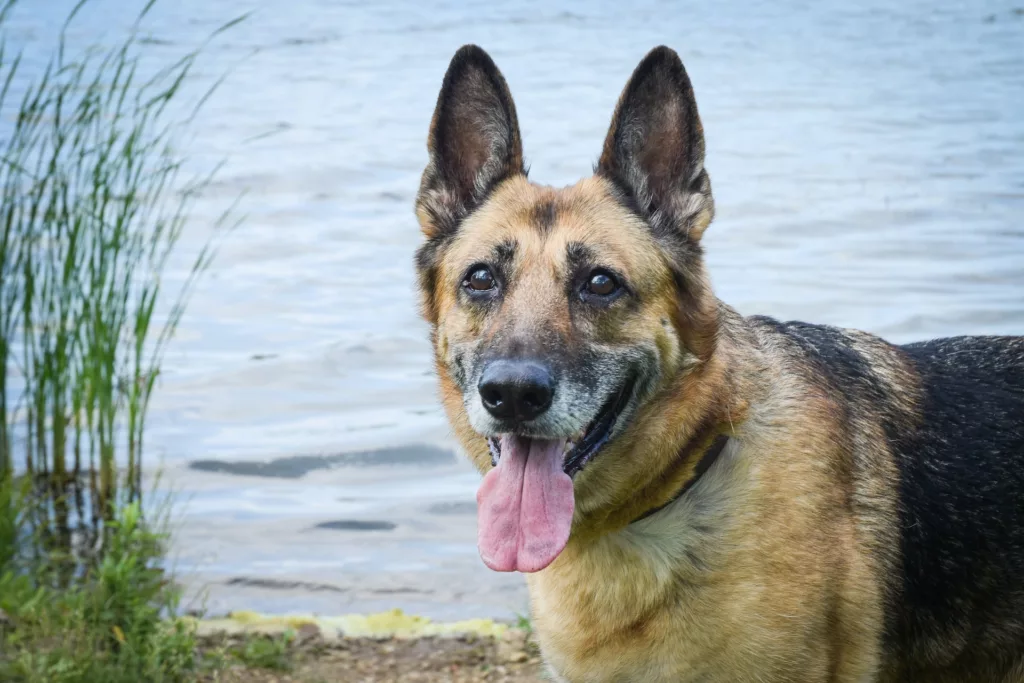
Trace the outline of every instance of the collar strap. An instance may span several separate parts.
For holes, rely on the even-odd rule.
[[[724,450],[729,441],[728,435],[720,434],[697,463],[694,474],[672,498],[663,504],[652,509],[635,519],[631,523],[639,522],[660,511],[680,498],[693,487],[715,462]]]

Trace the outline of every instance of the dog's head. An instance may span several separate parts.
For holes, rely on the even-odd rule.
[[[642,60],[621,95],[594,175],[562,190],[528,182],[514,104],[506,82],[490,57],[477,46],[465,46],[456,53],[445,76],[428,136],[429,159],[417,200],[417,213],[426,239],[416,255],[425,316],[430,323],[445,409],[463,445],[486,476],[480,490],[480,549],[486,563],[494,569],[536,571],[550,563],[566,544],[575,508],[586,501],[588,490],[610,486],[601,471],[610,473],[629,452],[630,433],[643,421],[650,403],[677,378],[710,356],[716,332],[715,302],[704,278],[699,242],[714,213],[710,185],[703,163],[705,142],[690,81],[676,52],[658,47]]]

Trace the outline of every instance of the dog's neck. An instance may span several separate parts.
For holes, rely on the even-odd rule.
[[[709,447],[703,453],[697,463],[692,478],[686,482],[668,502],[652,508],[633,521],[634,524],[650,517],[677,501],[699,482],[701,477],[712,467],[728,445],[729,441],[729,435],[723,433],[718,435]],[[680,453],[680,457],[684,458],[691,457],[685,447]]]
[[[620,442],[600,456],[604,461],[599,471],[582,473],[582,495],[573,534],[580,540],[593,539],[622,529],[651,511],[666,506],[694,483],[710,463],[705,457],[721,444],[719,437],[734,435],[746,417],[747,405],[737,387],[743,383],[742,375],[749,374],[747,342],[743,337],[743,319],[727,307],[721,306],[720,327],[713,353],[695,365],[682,369],[647,404],[635,425],[620,438]]]

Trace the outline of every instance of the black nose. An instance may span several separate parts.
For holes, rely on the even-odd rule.
[[[532,361],[518,361],[501,360],[491,362],[484,370],[479,381],[478,388],[484,406],[494,417],[522,421],[531,420],[541,415],[550,407],[555,389],[551,374],[544,366]]]

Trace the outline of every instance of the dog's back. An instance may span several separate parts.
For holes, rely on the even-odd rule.
[[[758,316],[751,321],[766,334],[784,341],[800,368],[837,399],[834,404],[849,412],[843,417],[851,444],[851,477],[870,476],[868,467],[858,465],[873,456],[865,450],[887,453],[895,464],[896,480],[898,555],[880,559],[879,565],[891,567],[887,593],[888,613],[884,644],[893,681],[1003,681],[1024,662],[1024,472],[1024,337],[956,337],[896,347],[864,333],[796,322],[783,323]],[[885,443],[871,443],[871,433]]]
[[[900,595],[895,596],[891,633],[903,653],[906,676],[929,681],[928,670],[937,665],[957,671],[984,672],[1005,676],[1008,668],[1024,657],[1024,407],[1024,339],[1017,337],[958,337],[902,346],[902,351],[921,378],[920,422],[916,427],[899,430],[891,436],[900,474],[902,582]]]

